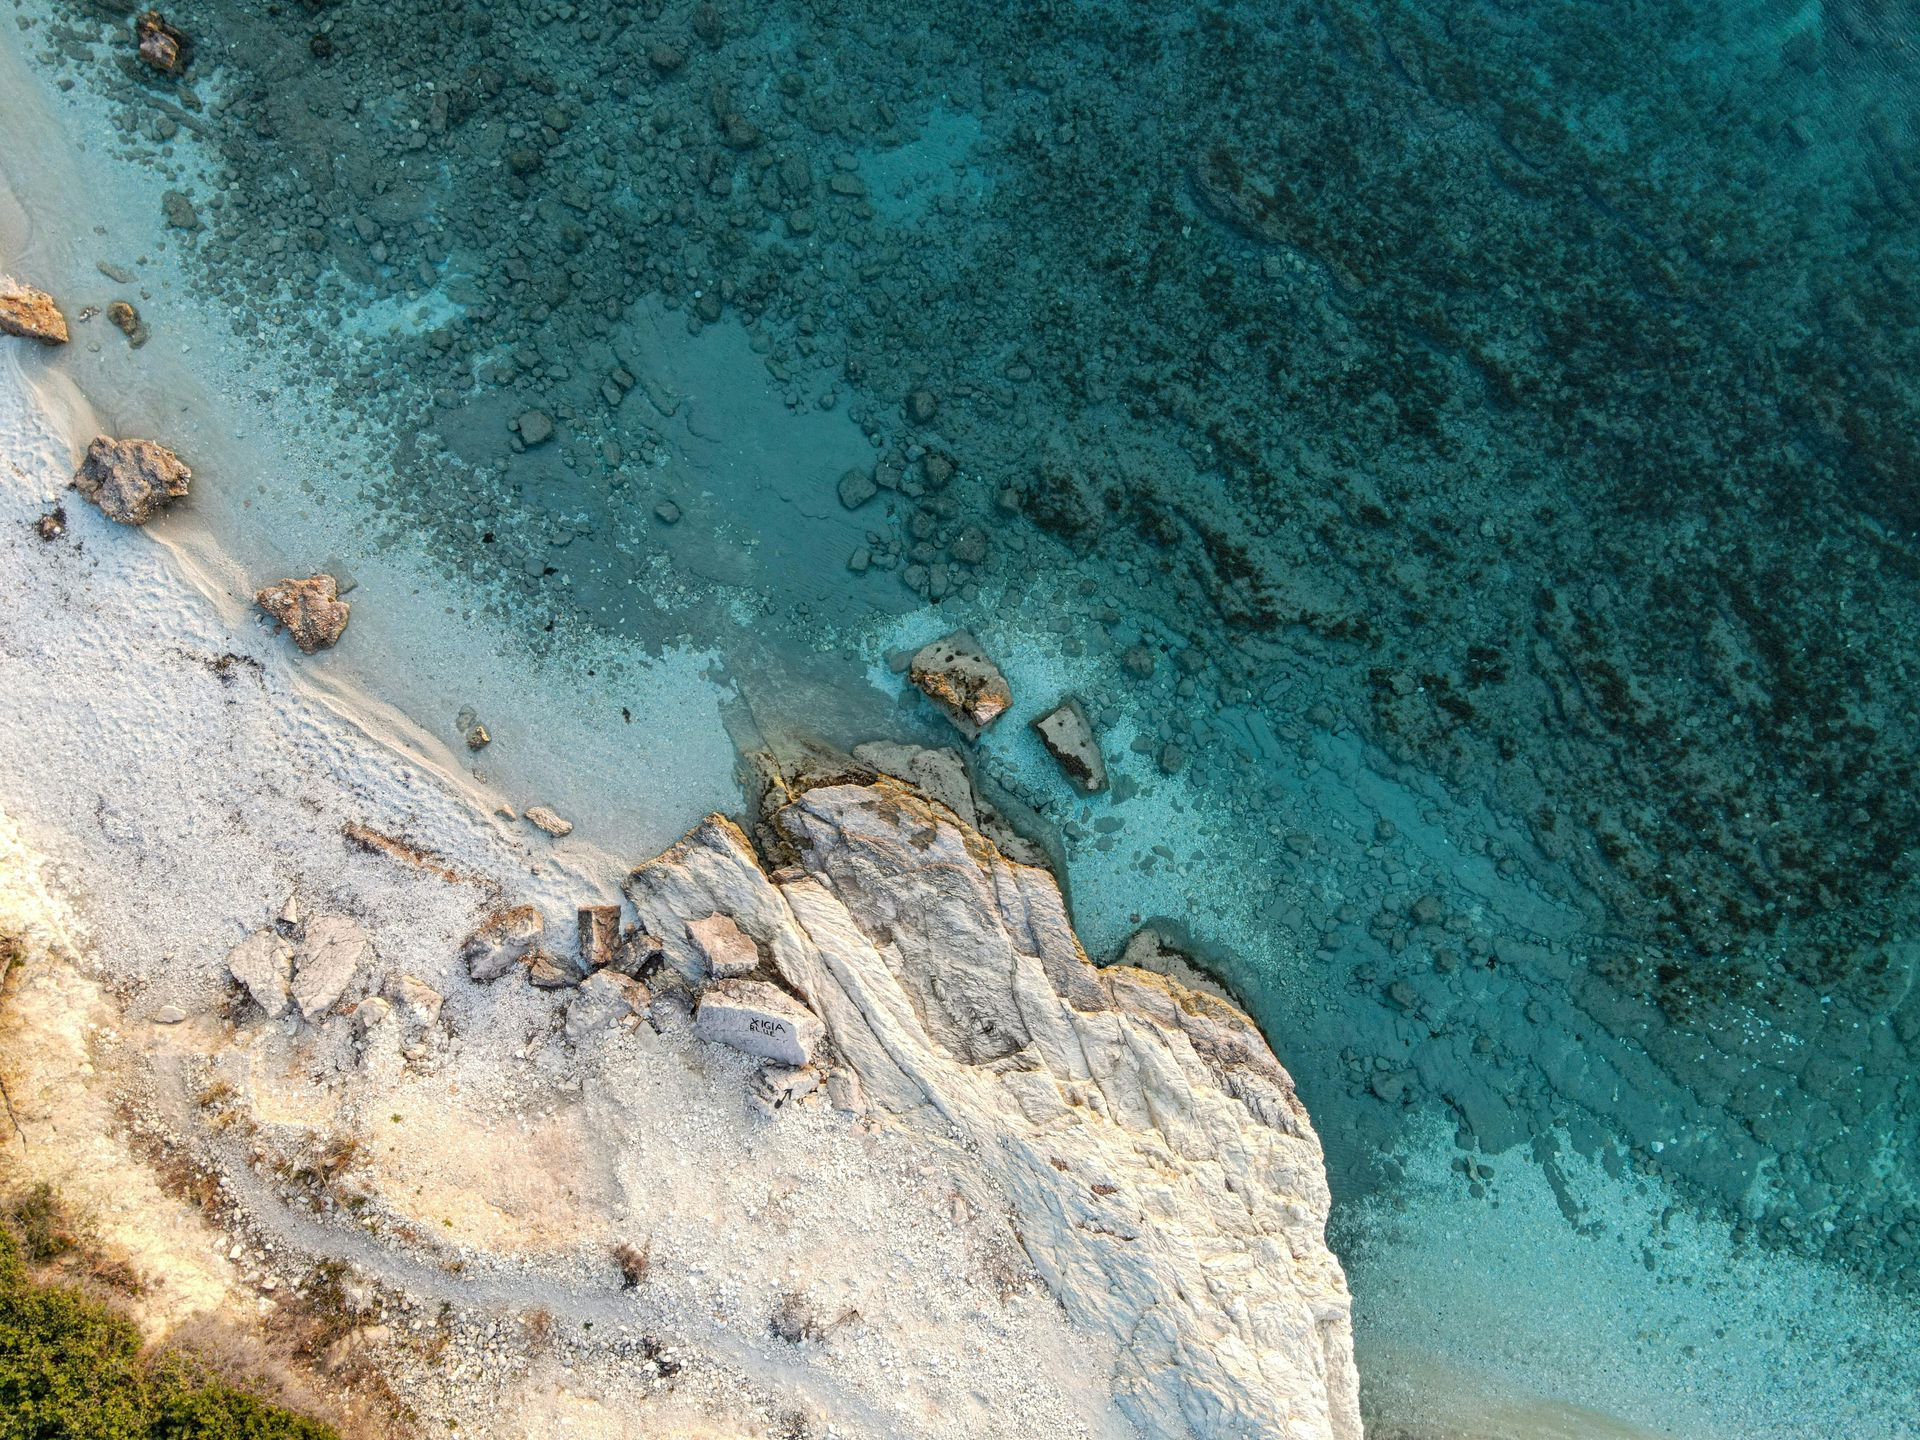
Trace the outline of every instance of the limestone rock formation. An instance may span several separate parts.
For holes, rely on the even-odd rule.
[[[903,785],[884,780],[774,791],[763,831],[781,837],[793,861],[766,873],[740,828],[716,815],[629,877],[625,887],[643,925],[667,937],[667,963],[696,982],[703,966],[680,917],[727,913],[763,940],[771,966],[806,1005],[755,981],[719,981],[703,994],[698,1032],[739,1044],[740,1021],[777,1003],[824,1022],[823,1054],[838,1060],[878,1114],[901,1126],[928,1127],[989,1158],[1033,1262],[1073,1322],[1118,1344],[1114,1400],[1144,1436],[1175,1440],[1200,1434],[1297,1440],[1359,1440],[1348,1288],[1323,1235],[1329,1203],[1321,1147],[1290,1079],[1250,1020],[1230,1003],[1130,967],[1096,970],[1077,943],[1052,874],[1013,862],[951,811]],[[811,1057],[768,1056],[797,1069]]]
[[[122,524],[143,525],[170,503],[187,495],[192,471],[171,451],[153,441],[141,439],[114,439],[102,436],[94,438],[73,481],[74,487],[110,519]]]
[[[695,947],[706,962],[708,973],[715,979],[743,978],[751,974],[759,962],[758,952],[751,937],[745,934],[730,916],[715,914],[688,922],[686,927]]]
[[[969,632],[959,629],[921,648],[910,660],[909,677],[914,685],[935,702],[967,739],[974,739],[1011,705],[1011,692],[1005,677]]]
[[[1103,757],[1091,724],[1080,701],[1070,695],[1049,711],[1031,722],[1031,727],[1071,781],[1084,793],[1095,793],[1106,789],[1107,775]]]
[[[695,1017],[697,1035],[787,1066],[801,1067],[810,1064],[824,1031],[817,1016],[775,986],[761,981],[737,979],[717,981],[701,995]]]
[[[338,598],[337,582],[332,574],[316,573],[305,579],[287,578],[255,592],[255,603],[288,631],[302,652],[309,654],[334,645],[347,626],[350,614],[350,604]]]
[[[69,339],[69,331],[64,317],[51,297],[43,292],[0,275],[0,334],[36,340],[49,345],[65,344]]]
[[[307,923],[295,956],[290,993],[305,1019],[312,1021],[323,1015],[339,1001],[372,954],[371,940],[356,922],[343,916],[318,916]]]

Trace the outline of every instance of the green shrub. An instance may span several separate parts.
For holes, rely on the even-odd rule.
[[[0,1226],[0,1440],[339,1440],[333,1428],[274,1407],[219,1382],[207,1380],[178,1358],[151,1362],[143,1355],[140,1333],[128,1319],[70,1286],[40,1283],[30,1274],[22,1245],[8,1226]],[[48,1191],[46,1214],[59,1213]]]

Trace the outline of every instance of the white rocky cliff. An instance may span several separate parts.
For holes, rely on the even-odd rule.
[[[766,874],[741,830],[717,815],[630,877],[625,888],[644,926],[664,939],[667,962],[693,986],[707,978],[686,917],[726,914],[761,947],[766,967],[826,1021],[827,1047],[892,1123],[943,1136],[981,1155],[1010,1204],[1021,1245],[1073,1322],[1115,1343],[1114,1398],[1143,1436],[1354,1437],[1361,1435],[1346,1283],[1323,1237],[1329,1202],[1320,1146],[1288,1076],[1249,1019],[1229,1004],[1142,969],[1095,969],[1081,951],[1050,873],[1010,861],[947,808],[884,776],[869,783],[827,783],[775,801],[766,827],[792,861]]]

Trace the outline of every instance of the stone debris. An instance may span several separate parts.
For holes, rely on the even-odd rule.
[[[544,919],[537,907],[529,904],[496,911],[487,917],[462,945],[462,960],[472,981],[489,984],[506,973],[536,945],[544,932]]]
[[[849,469],[842,476],[837,485],[838,496],[843,506],[850,510],[856,509],[878,494],[878,486],[870,474],[863,470]]]
[[[48,345],[66,344],[70,338],[67,323],[51,296],[39,290],[0,276],[0,334],[35,340]]]
[[[444,1000],[440,992],[424,981],[410,974],[399,974],[389,981],[384,992],[404,1021],[416,1028],[430,1028],[438,1024]]]
[[[623,933],[610,966],[618,972],[644,980],[655,974],[663,967],[665,959],[663,942],[657,937],[638,930],[629,929]]]
[[[465,732],[464,739],[467,749],[476,752],[486,747],[491,741],[490,733],[484,724],[475,722]]]
[[[1107,788],[1107,775],[1103,757],[1091,724],[1080,701],[1070,695],[1049,711],[1031,722],[1031,727],[1071,781],[1084,793],[1097,793]]]
[[[759,954],[752,938],[743,932],[731,917],[723,914],[714,914],[688,922],[686,928],[695,948],[704,961],[708,975],[715,979],[737,979],[750,975],[759,965]]]
[[[269,928],[250,934],[230,951],[226,960],[229,973],[248,991],[251,998],[269,1018],[279,1018],[288,1008],[290,997],[289,985],[294,952],[294,946],[276,930]]]
[[[362,1036],[391,1020],[393,1007],[387,999],[379,996],[373,996],[360,1001],[352,1010],[355,1032]]]
[[[114,439],[102,436],[94,438],[72,483],[82,496],[96,505],[108,518],[125,525],[143,525],[173,501],[186,497],[192,472],[173,452],[155,442],[142,439]]]
[[[158,10],[148,10],[138,16],[135,23],[139,58],[152,69],[167,76],[177,75],[185,69],[191,54],[191,41],[185,33],[165,20]]]
[[[306,579],[284,579],[255,592],[255,604],[288,631],[301,652],[310,654],[335,645],[347,626],[350,615],[350,604],[338,598],[337,582],[331,574],[317,573]]]
[[[557,989],[578,985],[584,977],[581,969],[572,961],[537,946],[528,950],[521,958],[521,963],[525,965],[529,981],[538,988]]]
[[[652,998],[647,986],[639,981],[609,969],[597,971],[579,983],[579,991],[568,1003],[564,1025],[568,1041],[578,1047],[592,1037],[621,1025],[630,1017],[646,1015]]]
[[[968,631],[957,630],[921,648],[912,657],[908,671],[911,682],[938,705],[963,735],[972,740],[1009,708],[1013,699],[1006,679]]]
[[[305,1019],[312,1021],[325,1014],[341,999],[373,952],[371,940],[355,921],[342,916],[318,916],[307,922],[295,954],[290,994]]]
[[[180,1024],[188,1018],[186,1010],[176,1005],[165,1005],[156,1010],[152,1018],[155,1024],[170,1026]]]
[[[108,304],[105,312],[109,321],[126,336],[132,348],[141,348],[150,337],[150,332],[136,308],[130,303],[120,299]]]
[[[551,808],[544,805],[535,805],[529,807],[525,813],[525,819],[539,829],[556,838],[560,838],[570,834],[574,827],[572,822],[564,818]]]
[[[825,1032],[821,1022],[813,1012],[772,984],[761,981],[735,979],[718,981],[701,994],[695,1016],[695,1031],[702,1039],[723,1043],[747,1053],[795,1067],[810,1065]]]
[[[543,410],[535,409],[521,413],[515,420],[514,427],[524,445],[530,448],[544,443],[553,437],[555,428],[553,418]]]
[[[576,925],[579,957],[584,967],[594,970],[610,965],[616,957],[621,938],[621,907],[616,904],[599,904],[578,907]]]
[[[760,1068],[752,1082],[752,1095],[759,1108],[768,1114],[816,1094],[823,1084],[819,1070],[812,1065],[792,1066],[770,1061]]]

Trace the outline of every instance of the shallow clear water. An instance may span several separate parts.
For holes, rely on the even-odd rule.
[[[207,4],[168,11],[199,43],[184,83],[125,66],[123,21],[73,5],[20,32],[38,67],[117,125],[124,162],[161,171],[203,306],[233,326],[233,373],[364,422],[367,462],[302,479],[360,530],[357,570],[404,550],[547,652],[712,653],[736,738],[953,738],[888,668],[896,652],[964,623],[1001,659],[1020,704],[978,747],[985,778],[1053,827],[1088,946],[1110,951],[1142,920],[1162,920],[1240,990],[1295,1075],[1326,1140],[1376,1434],[1910,1435],[1920,1265],[1920,940],[1910,859],[1918,815],[1912,639],[1920,595],[1913,45],[1920,19],[1904,4],[886,4]],[[1074,798],[1023,723],[1068,691],[1086,700],[1118,781],[1108,797]],[[585,686],[565,703],[640,710],[646,700]]]

